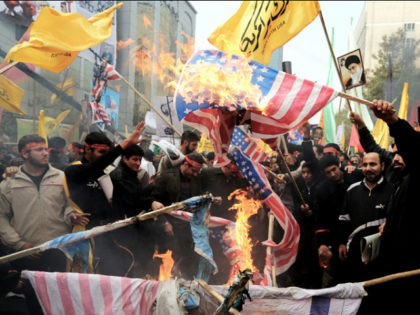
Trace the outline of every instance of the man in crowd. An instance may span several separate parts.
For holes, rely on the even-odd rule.
[[[347,188],[352,184],[362,179],[362,175],[356,170],[350,174],[341,169],[339,161],[337,157],[333,155],[327,154],[320,161],[320,170],[324,173],[326,177],[316,188],[314,192],[313,206],[313,210],[315,218],[315,235],[320,263],[321,267],[324,268],[323,287],[327,287],[339,283],[341,279],[342,273],[340,269],[340,263],[338,259],[338,250],[337,227],[338,219],[342,206]]]
[[[138,174],[143,156],[144,152],[138,145],[133,145],[128,147],[122,152],[120,161],[118,165],[110,174],[113,185],[113,196],[112,201],[113,209],[117,214],[119,219],[136,216],[143,210],[150,209],[151,201],[145,194],[141,183],[138,178]],[[118,253],[114,253],[119,256],[119,263],[116,267],[119,276],[144,277],[148,274],[152,274],[151,265],[152,267],[155,239],[156,239],[153,227],[153,220],[148,220],[113,231],[113,241],[117,244],[121,245]]]
[[[110,201],[105,194],[105,189],[110,188],[103,185],[99,179],[105,175],[104,170],[110,164],[128,147],[136,144],[141,141],[140,136],[144,129],[144,122],[140,122],[136,126],[134,130],[129,137],[120,144],[114,147],[109,139],[102,132],[92,132],[87,135],[85,139],[84,157],[79,163],[68,166],[65,170],[66,180],[68,187],[69,197],[73,205],[79,208],[79,211],[73,215],[75,219],[79,217],[84,218],[86,227],[90,228],[108,223],[118,217],[112,207]],[[112,275],[114,271],[114,265],[118,262],[118,258],[113,254],[112,241],[106,233],[95,238],[94,255],[95,260],[94,265],[100,273]]]
[[[381,160],[379,154],[375,152],[371,152],[364,155],[362,166],[363,180],[352,185],[348,189],[345,196],[343,209],[339,217],[339,235],[340,239],[339,252],[339,257],[341,261],[345,262],[346,268],[345,276],[347,281],[354,282],[366,280],[374,278],[377,273],[376,269],[375,262],[371,262],[363,263],[361,257],[360,242],[363,237],[377,233],[379,226],[385,222],[386,211],[386,207],[393,190],[392,185],[385,180],[382,174],[384,169],[384,164]]]
[[[63,183],[63,172],[50,166],[48,160],[48,149],[44,138],[37,135],[26,135],[19,140],[18,148],[25,162],[13,176],[3,181],[0,187],[0,239],[8,248],[10,252],[19,251],[31,248],[70,232],[72,223],[83,223],[76,218],[72,218],[73,211],[67,204]],[[46,251],[16,260],[12,262],[12,268],[20,271],[25,269],[50,272],[66,270],[66,257],[59,249],[51,249]],[[25,281],[22,289],[32,314],[43,314],[32,291],[30,284]]]
[[[234,191],[238,189],[244,189],[248,186],[247,182],[241,175],[238,167],[232,157],[227,165],[220,167],[216,167],[210,166],[202,169],[198,177],[201,194],[208,192],[217,197],[221,197],[221,202],[217,204],[215,203],[211,204],[210,212],[212,216],[220,217],[234,222],[236,219],[236,211],[228,210],[235,204],[235,198],[228,199],[229,195]],[[211,278],[211,284],[223,284],[227,283],[230,271],[230,262],[223,251],[225,247],[222,243],[223,234],[227,231],[225,227],[217,227],[210,230],[211,236],[210,240],[213,251],[215,261],[218,267],[218,273]]]
[[[180,150],[182,154],[186,155],[193,152],[197,149],[198,143],[200,139],[198,135],[195,132],[186,130],[188,131],[184,131],[181,137]],[[166,169],[174,167],[173,166],[168,156],[165,156],[161,158],[160,163],[158,168],[158,172],[161,172]]]
[[[66,153],[66,141],[64,138],[57,136],[48,139],[49,159],[50,164],[54,167],[58,169],[63,170],[69,165],[68,157]]]
[[[152,204],[152,210],[156,210],[164,207],[176,202],[181,201],[200,194],[200,188],[197,182],[197,177],[205,161],[201,154],[193,152],[186,155],[182,164],[177,167],[170,168],[165,170],[157,177],[152,194],[153,203]],[[186,279],[192,279],[195,274],[197,263],[196,254],[194,253],[192,235],[189,223],[169,216],[168,215],[163,223],[163,230],[167,237],[162,237],[161,247],[165,247],[172,250],[172,256],[174,260],[174,273]]]

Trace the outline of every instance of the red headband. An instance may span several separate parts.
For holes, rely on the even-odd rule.
[[[81,148],[79,148],[71,144],[69,146],[69,150],[74,151],[79,153],[83,153],[84,150]]]
[[[109,145],[103,144],[93,144],[91,145],[87,144],[85,145],[87,149],[88,148],[99,149],[104,149],[108,150],[110,147]]]
[[[185,156],[187,162],[192,166],[196,168],[201,168],[202,166],[202,164],[195,161],[194,161],[187,156]]]
[[[21,153],[24,154],[31,150],[32,150],[39,147],[46,146],[46,143],[44,142],[31,142],[29,143],[28,143],[22,148]]]
[[[323,149],[323,153],[336,153],[334,154],[339,155],[341,152],[336,149],[332,147],[326,147]]]

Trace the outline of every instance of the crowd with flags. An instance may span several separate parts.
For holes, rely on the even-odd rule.
[[[0,179],[0,275],[1,279],[0,314],[3,308],[24,314],[91,314],[95,313],[162,314],[170,308],[174,314],[208,310],[196,296],[206,297],[193,283],[199,278],[214,286],[231,285],[236,273],[252,268],[252,291],[261,299],[260,311],[273,306],[263,300],[271,294],[283,302],[278,312],[318,314],[363,314],[410,309],[416,294],[398,282],[396,296],[404,305],[392,305],[391,284],[369,291],[371,298],[364,298],[369,281],[362,276],[377,277],[392,273],[409,271],[420,267],[420,255],[412,251],[420,240],[416,225],[419,218],[416,202],[418,163],[418,133],[407,123],[408,83],[404,85],[398,114],[390,102],[360,100],[378,119],[372,134],[363,116],[351,109],[349,120],[353,126],[348,149],[336,141],[329,141],[328,107],[335,98],[349,96],[338,90],[268,67],[271,53],[289,41],[321,13],[318,1],[268,3],[245,1],[236,14],[212,34],[208,40],[218,49],[196,51],[186,63],[176,85],[174,98],[178,119],[190,129],[182,133],[179,147],[161,140],[149,142],[141,137],[146,125],[141,120],[124,139],[110,139],[103,130],[113,125],[101,102],[109,80],[124,79],[109,62],[96,55],[89,105],[91,122],[100,128],[86,134],[82,142],[67,143],[65,138],[50,136],[72,110],[66,110],[54,118],[40,111],[38,134],[28,134],[20,138],[14,153],[1,151],[2,175]],[[83,51],[97,45],[109,37],[114,12],[124,4],[120,3],[88,19],[76,14],[60,13],[46,6],[32,25],[28,38],[10,49],[4,61],[29,63],[59,74]],[[0,106],[7,111],[22,113],[20,104],[24,91],[0,74]],[[242,196],[256,208],[246,223],[247,235],[240,235],[237,204],[243,201]],[[173,258],[169,284],[162,284],[162,254]],[[308,121],[323,110],[320,125],[311,126]],[[286,287],[284,292],[263,293],[266,287]],[[240,247],[243,236],[251,240],[252,248]],[[418,290],[418,274],[407,281]],[[61,85],[71,92],[72,80],[65,79]],[[244,254],[251,254],[253,262],[245,263]],[[146,170],[141,166],[146,156],[149,164]],[[67,36],[68,29],[75,31],[79,36]],[[249,28],[251,22],[265,31]],[[175,309],[167,306],[174,301],[179,304]],[[200,145],[200,138],[211,142]],[[401,246],[403,254],[394,255]]]

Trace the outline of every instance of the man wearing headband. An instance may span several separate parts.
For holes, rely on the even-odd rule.
[[[141,141],[139,138],[144,129],[144,122],[140,122],[129,137],[120,144],[114,147],[111,141],[102,132],[91,132],[85,138],[85,145],[83,159],[78,163],[72,164],[64,170],[71,201],[81,210],[74,214],[74,220],[80,220],[83,226],[89,229],[93,227],[111,222],[117,217],[113,211],[110,203],[105,194],[106,186],[102,187],[99,179],[105,175],[104,170],[109,165],[129,146],[137,144]],[[103,274],[113,275],[113,264],[116,264],[111,260],[117,258],[113,256],[111,245],[106,234],[95,238],[95,247],[94,254],[96,259],[99,260],[98,267],[98,271]]]
[[[47,144],[43,138],[37,135],[25,135],[18,141],[18,150],[25,161],[13,178],[4,179],[0,186],[0,241],[7,246],[10,252],[20,251],[34,247],[60,236],[71,232],[71,225],[70,216],[73,210],[68,206],[63,186],[63,172],[49,165]],[[13,269],[20,271],[26,269],[40,271],[66,271],[66,257],[59,249],[51,249],[38,254],[16,260],[11,263]],[[30,284],[25,281],[23,287],[26,301],[32,314],[43,314],[35,297],[31,295]]]
[[[194,152],[186,155],[184,160],[180,166],[168,169],[159,174],[156,180],[155,186],[152,192],[152,210],[156,210],[173,203],[181,201],[200,194],[200,189],[197,177],[205,161],[201,154]],[[195,274],[195,270],[193,266],[197,266],[196,259],[196,255],[194,252],[190,224],[175,218],[168,215],[165,220],[162,220],[164,233],[161,238],[160,252],[165,252],[167,248],[171,249],[174,261],[174,273],[186,279],[192,279]]]

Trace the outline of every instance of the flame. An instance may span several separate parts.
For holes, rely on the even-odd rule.
[[[145,15],[143,17],[143,21],[145,28],[147,28],[151,27],[151,22],[149,18]]]
[[[228,196],[229,201],[235,198],[238,201],[228,210],[237,210],[235,229],[230,231],[230,237],[236,240],[238,251],[235,264],[231,271],[228,283],[232,283],[235,275],[241,270],[247,269],[254,270],[258,270],[254,265],[252,257],[252,251],[253,245],[249,236],[249,230],[250,226],[248,222],[249,217],[257,213],[262,206],[261,202],[258,200],[248,198],[246,190],[237,189]]]
[[[159,269],[159,276],[158,280],[161,281],[171,279],[172,275],[171,274],[172,268],[174,264],[174,260],[172,258],[172,251],[168,250],[163,254],[158,254],[157,250],[154,253],[153,258],[160,258],[162,259],[162,263]]]
[[[120,50],[130,45],[134,42],[134,40],[130,38],[129,38],[125,41],[119,40],[117,44],[117,50]]]

